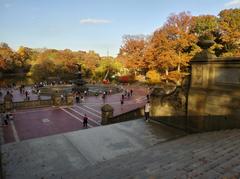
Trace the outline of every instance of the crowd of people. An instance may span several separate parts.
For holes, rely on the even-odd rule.
[[[123,92],[121,96],[120,102],[121,106],[121,109],[123,109],[124,100],[129,99],[130,99],[130,98],[133,94],[133,90],[132,89],[128,90],[130,89],[126,89],[124,90],[123,91]]]
[[[34,93],[40,95],[40,91],[41,87],[43,87],[47,85],[55,85],[55,83],[51,83],[42,82],[34,84],[30,87],[26,87],[25,85],[16,86],[14,83],[4,88],[0,89],[0,97],[6,94],[6,92],[13,96],[14,98],[14,96],[19,89],[19,91],[20,95],[23,96],[24,100],[30,100],[31,94]],[[120,102],[121,110],[123,110],[123,108],[125,101],[130,100],[133,95],[133,89],[129,88],[123,88],[123,86],[120,87],[122,93],[120,97]],[[90,95],[90,92],[87,90],[85,90],[81,92],[73,92],[75,99],[76,103],[82,103],[84,102],[86,97]],[[113,93],[111,87],[110,89],[96,92],[95,95],[96,97],[100,96],[102,99],[104,104],[108,95],[109,97]],[[150,99],[149,94],[151,90],[152,89],[148,89],[148,92],[146,96],[147,100],[147,103],[144,108],[145,118],[147,122],[149,119],[149,114],[151,106],[150,105],[149,101]],[[8,112],[5,112],[1,114],[1,116],[2,124],[6,126],[8,125],[8,120],[13,119],[12,114]],[[85,115],[84,119],[83,117],[83,122],[85,119],[84,126],[85,127],[87,127],[87,116]],[[65,97],[62,93],[61,98],[61,99],[63,103],[65,99]]]

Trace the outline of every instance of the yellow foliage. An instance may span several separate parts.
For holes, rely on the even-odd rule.
[[[159,83],[161,81],[161,77],[159,73],[155,70],[150,70],[146,73],[146,77],[147,77],[149,82],[152,83]]]

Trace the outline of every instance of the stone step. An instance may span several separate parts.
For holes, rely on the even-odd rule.
[[[225,131],[211,132],[191,135],[178,139],[155,145],[144,150],[127,154],[108,161],[102,162],[96,165],[87,167],[82,170],[76,171],[67,175],[63,175],[73,179],[75,175],[79,178],[104,178],[102,179],[109,178],[150,178],[148,177],[157,178],[194,178],[220,178],[224,175],[223,171],[236,173],[240,170],[240,155],[239,151],[240,145],[240,130],[227,130]],[[235,167],[234,170],[226,170],[230,166]]]
[[[202,151],[200,149],[200,151],[196,153],[190,152],[191,153],[186,153],[186,155],[179,156],[172,158],[172,160],[169,159],[168,162],[170,163],[166,164],[168,165],[164,164],[164,168],[166,171],[172,166],[174,166],[176,168],[172,168],[172,170],[176,170],[177,169],[176,167],[182,167],[181,164],[186,164],[188,164],[183,167],[186,169],[188,169],[188,171],[192,171],[194,168],[198,168],[204,161],[201,160],[208,156],[209,156],[208,160],[210,161],[210,157],[213,156],[217,158],[216,154],[212,153],[212,148],[209,147],[209,145],[206,149],[202,148],[201,147]],[[229,145],[231,147],[232,145],[233,144]],[[223,155],[221,154],[220,154],[218,155]],[[171,162],[174,161],[176,162]],[[179,165],[180,163],[180,166],[177,165]],[[212,160],[214,160],[213,158]],[[207,161],[206,159],[205,161]],[[171,172],[170,170],[169,172]],[[239,141],[238,142],[239,144]]]
[[[168,155],[165,153],[161,152],[160,156],[158,153],[158,158],[162,159],[161,158],[161,154],[165,156],[168,156],[165,158],[169,159],[168,158],[169,155],[173,155],[176,154],[174,155],[180,155],[178,152],[177,154],[174,152],[175,153],[170,152]],[[151,162],[153,160],[151,156],[149,159]],[[129,166],[129,165],[130,164],[126,163],[125,162],[126,166]],[[188,153],[190,151],[185,151],[185,153]],[[130,166],[133,165],[135,163],[131,163]],[[212,144],[209,145],[212,146]],[[164,165],[166,165],[165,163]],[[189,150],[190,150],[190,149],[189,148]],[[153,152],[153,154],[154,154],[154,153]]]

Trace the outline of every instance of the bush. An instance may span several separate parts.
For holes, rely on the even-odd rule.
[[[149,70],[146,74],[147,79],[149,83],[160,83],[161,79],[161,77],[159,73],[155,70]]]

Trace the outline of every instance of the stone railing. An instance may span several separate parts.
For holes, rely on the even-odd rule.
[[[53,106],[53,105],[56,106],[69,105],[73,105],[73,95],[70,94],[66,96],[65,95],[64,100],[63,100],[60,95],[54,95],[49,99],[42,100],[44,99],[32,100],[28,101],[28,100],[16,102],[8,101],[4,101],[4,102],[0,104],[0,112],[7,111],[12,111],[13,109],[17,110],[20,109],[35,108]]]
[[[229,129],[240,128],[240,120],[238,120],[239,116],[224,116],[218,115],[220,116],[215,115],[213,116],[210,115],[206,116],[187,116],[189,117],[183,116],[167,116],[151,117],[151,120],[160,122],[169,126],[183,130],[187,132],[193,133],[200,132],[205,132],[219,130],[224,130]]]
[[[52,99],[47,99],[49,100],[38,100],[26,101],[14,102],[13,105],[14,109],[19,109],[34,108],[43,107],[52,106],[53,104],[53,103]]]
[[[138,108],[131,111],[125,112],[127,113],[120,114],[116,116],[113,116],[113,110],[111,106],[110,105],[106,106],[106,105],[102,107],[102,120],[101,124],[103,125],[115,123],[126,121],[132,120],[140,118],[144,116],[144,112],[143,108]]]

